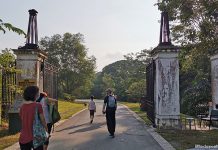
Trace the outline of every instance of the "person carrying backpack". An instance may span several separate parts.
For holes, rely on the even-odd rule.
[[[117,105],[116,98],[112,95],[112,91],[111,89],[107,89],[106,92],[107,92],[107,96],[104,98],[104,102],[102,112],[104,115],[106,112],[106,119],[108,131],[109,132],[111,137],[113,138],[116,136],[114,136],[116,124],[115,113],[116,113]],[[106,107],[106,111],[105,109]]]
[[[41,91],[40,96],[37,100],[36,102],[38,102],[42,105],[43,111],[43,112],[47,126],[49,135],[50,135],[53,123],[52,122],[52,116],[50,114],[49,105],[52,103],[56,103],[57,101],[57,100],[49,98],[48,99],[47,93],[43,92],[42,93]],[[49,137],[45,143],[44,142],[43,149],[46,150],[48,149],[49,141]]]
[[[46,132],[44,133],[48,132],[48,130],[45,119],[43,113],[43,109],[41,105],[41,104],[35,102],[39,96],[39,88],[36,86],[30,86],[26,87],[23,94],[24,102],[20,109],[19,115],[21,120],[21,131],[19,139],[20,149],[23,150],[32,150],[30,149],[39,150],[43,150],[43,142],[46,140],[42,139],[40,139],[37,141],[41,143],[35,148],[34,147],[34,138],[35,140],[34,133],[35,116],[37,113],[40,120],[40,121]]]
[[[88,108],[90,112],[90,125],[92,123],[94,118],[94,114],[96,111],[96,107],[95,103],[93,99],[94,99],[94,96],[92,96],[90,97],[90,101],[88,107]]]

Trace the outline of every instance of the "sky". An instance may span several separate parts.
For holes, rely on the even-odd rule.
[[[30,9],[36,9],[38,12],[37,18],[38,24],[39,39],[46,36],[51,36],[55,34],[63,34],[67,32],[74,34],[79,32],[84,35],[85,41],[85,45],[88,49],[88,56],[94,55],[97,60],[97,66],[96,71],[101,71],[103,67],[119,60],[124,59],[123,55],[133,52],[134,53],[157,46],[159,41],[159,27],[160,13],[154,4],[158,1],[156,0],[6,0],[1,1],[0,10],[0,18],[5,22],[11,23],[15,26],[18,27],[27,32],[28,20],[29,16],[28,11]],[[7,32],[4,34],[0,31],[0,50],[7,48],[15,49],[19,46],[25,45],[25,37],[12,32]]]

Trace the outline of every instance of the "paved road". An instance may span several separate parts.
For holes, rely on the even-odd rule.
[[[102,107],[102,102],[96,102],[97,106],[97,112],[93,124],[89,124],[89,114],[88,110],[86,110],[73,117],[55,129],[55,131],[52,136],[50,141],[49,150],[163,150],[159,145],[145,129],[143,124],[136,119],[126,108],[122,106],[118,106],[117,114],[116,117],[117,123],[115,137],[114,139],[109,136],[106,125],[105,116],[101,113]]]

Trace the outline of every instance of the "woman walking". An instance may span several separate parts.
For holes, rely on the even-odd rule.
[[[37,147],[38,148],[33,148],[33,125],[35,118],[36,109],[38,109],[39,117],[46,131],[48,131],[47,127],[43,113],[43,110],[41,104],[37,103],[36,104],[36,99],[38,99],[39,95],[39,88],[36,86],[29,86],[24,90],[23,97],[25,101],[23,105],[21,106],[19,115],[20,115],[21,122],[21,126],[22,126],[20,135],[19,142],[21,150],[32,150],[30,149],[39,150],[43,150],[43,144]]]

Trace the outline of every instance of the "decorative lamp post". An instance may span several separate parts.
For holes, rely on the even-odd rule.
[[[25,46],[21,47],[17,49],[13,49],[14,52],[17,57],[16,62],[16,68],[22,70],[21,74],[17,74],[16,77],[16,84],[22,88],[23,89],[28,86],[33,85],[35,85],[39,87],[40,92],[44,91],[43,90],[43,76],[42,69],[41,69],[44,63],[44,61],[47,57],[47,54],[43,51],[39,49],[38,43],[38,39],[37,18],[37,11],[33,9],[29,10],[29,19],[27,37]],[[22,96],[18,95],[16,95],[15,101],[13,105],[11,107],[9,113],[9,132],[11,133],[15,133],[20,131],[21,125],[19,115],[19,110],[23,102],[23,100]]]

